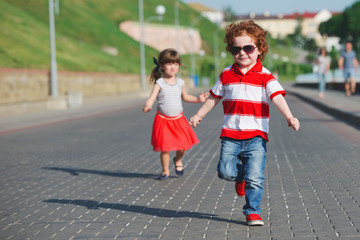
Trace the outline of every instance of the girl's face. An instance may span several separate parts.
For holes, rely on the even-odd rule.
[[[258,57],[261,53],[256,46],[253,39],[247,35],[243,35],[234,38],[233,47],[234,51],[232,51],[233,56],[234,60],[239,66],[241,69],[245,69],[249,70],[251,68],[256,64]]]
[[[167,63],[163,65],[163,70],[165,74],[165,77],[170,78],[176,76],[177,72],[178,74],[179,68],[179,63],[175,62],[173,63]]]

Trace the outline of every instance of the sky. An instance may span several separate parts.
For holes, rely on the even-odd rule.
[[[186,3],[190,3],[195,2],[200,3],[212,9],[221,11],[230,6],[235,14],[243,15],[247,15],[251,12],[254,12],[258,14],[263,13],[266,11],[270,12],[271,15],[284,14],[290,14],[295,12],[302,13],[306,11],[311,12],[317,12],[321,10],[326,9],[333,12],[342,12],[348,7],[358,1],[354,0],[251,0],[244,1],[246,0],[181,0]]]

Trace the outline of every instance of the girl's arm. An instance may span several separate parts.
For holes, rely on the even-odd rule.
[[[300,123],[298,119],[293,116],[283,95],[279,94],[272,99],[272,101],[275,105],[279,111],[285,118],[287,120],[288,126],[293,128],[296,131],[298,131],[300,127]]]
[[[209,95],[209,93],[200,93],[199,97],[198,97],[188,94],[183,85],[182,90],[182,100],[186,102],[194,103],[205,102],[205,101]]]
[[[152,91],[148,99],[147,99],[143,108],[143,112],[149,112],[151,110],[157,96],[160,91],[161,88],[160,87],[158,84],[154,84]]]
[[[207,113],[211,111],[217,104],[220,100],[219,98],[216,98],[211,95],[206,99],[206,100],[204,104],[203,104],[195,115],[190,118],[189,123],[189,124],[195,128],[200,123]]]
[[[330,68],[331,59],[332,58],[328,57],[328,61],[326,61],[326,67],[325,74],[327,74],[329,72]]]

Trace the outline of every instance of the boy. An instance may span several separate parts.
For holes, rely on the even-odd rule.
[[[210,96],[201,107],[195,115],[190,118],[189,123],[195,128],[212,108],[223,98],[223,104],[224,116],[221,135],[221,149],[220,158],[217,168],[219,178],[235,182],[235,188],[238,195],[246,198],[246,203],[243,208],[247,223],[251,226],[261,226],[265,224],[259,215],[261,211],[260,207],[263,193],[264,170],[266,161],[266,144],[268,137],[269,106],[268,96],[288,122],[288,126],[298,131],[300,124],[297,118],[294,118],[284,98],[286,93],[279,83],[261,63],[269,49],[266,40],[266,32],[252,20],[232,24],[227,27],[224,41],[227,43],[226,50],[232,54],[235,62],[233,65],[224,69],[217,82],[210,91]]]
[[[356,57],[356,53],[354,52],[353,47],[351,42],[346,42],[345,46],[345,50],[341,52],[341,55],[338,61],[339,69],[344,71],[343,72],[345,80],[345,90],[346,96],[351,96],[351,94],[355,94],[356,87],[355,74],[357,73],[358,69],[358,61]]]

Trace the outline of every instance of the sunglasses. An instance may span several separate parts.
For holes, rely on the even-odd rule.
[[[247,54],[251,54],[255,51],[256,47],[253,45],[246,45],[242,47],[233,46],[230,48],[230,52],[232,55],[236,55],[240,53],[242,49]]]

